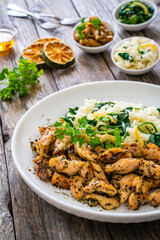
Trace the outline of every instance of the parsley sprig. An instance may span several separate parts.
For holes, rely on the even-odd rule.
[[[13,69],[5,68],[4,68],[0,74],[0,84],[7,85],[6,87],[1,90],[0,91],[0,99],[4,101],[7,100],[11,99],[14,94],[16,93],[21,97],[26,95],[32,85],[34,85],[38,80],[39,76],[43,74],[43,70],[38,70],[36,62],[30,63],[28,59],[19,59],[18,62],[19,62],[19,66],[17,67],[13,67]]]
[[[77,32],[78,32],[80,40],[81,39],[85,39],[85,37],[82,31],[85,29],[86,25],[86,23],[90,23],[89,22],[85,22],[85,18],[82,18],[81,23],[81,24],[76,27]],[[99,18],[98,17],[95,19],[91,19],[91,21],[90,21],[95,28],[99,30],[97,31],[100,31],[99,24],[100,26],[101,22]]]
[[[121,136],[121,130],[117,128],[118,129],[111,129],[104,131],[95,130],[94,126],[96,126],[98,122],[96,119],[90,120],[87,119],[87,115],[83,117],[78,119],[78,124],[74,125],[71,119],[70,120],[70,121],[64,119],[64,117],[59,120],[61,121],[57,121],[53,126],[56,127],[55,134],[58,139],[61,140],[64,138],[64,135],[72,137],[71,138],[71,140],[73,144],[77,144],[79,142],[80,147],[85,143],[87,142],[92,148],[94,148],[98,145],[102,145],[101,146],[106,148],[113,147],[121,147],[122,145],[123,138]],[[115,138],[115,143],[113,144],[110,143],[108,137],[108,142],[106,139],[105,144],[101,141],[99,135],[103,135],[101,134],[110,134],[114,136]],[[62,119],[66,121],[65,122],[60,120]]]

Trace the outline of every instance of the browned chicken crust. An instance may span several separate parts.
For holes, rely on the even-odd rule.
[[[107,150],[100,145],[99,145],[94,149],[86,142],[81,148],[79,144],[73,145],[70,137],[66,136],[61,140],[57,139],[54,133],[56,127],[40,127],[39,130],[41,136],[39,140],[31,142],[31,148],[34,153],[35,157],[34,161],[35,165],[35,173],[44,181],[51,181],[52,185],[61,188],[68,190],[70,189],[73,196],[75,198],[79,201],[84,200],[93,206],[99,204],[106,210],[117,208],[121,204],[128,201],[129,205],[132,210],[138,209],[144,200],[149,202],[152,206],[157,207],[160,203],[160,189],[153,191],[154,188],[160,188],[160,149],[156,145],[149,143],[142,147],[139,143],[124,143],[122,148],[112,148]],[[102,142],[108,141],[108,134],[104,134],[100,136]],[[115,139],[110,134],[109,141],[114,144]]]

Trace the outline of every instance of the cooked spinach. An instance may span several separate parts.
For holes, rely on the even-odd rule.
[[[160,148],[160,133],[156,132],[155,133],[150,135],[149,142],[152,143],[156,145]]]
[[[112,107],[116,104],[113,102],[103,102],[101,103],[97,103],[95,107],[96,108],[92,110],[92,114],[93,113],[97,111],[103,107],[103,106],[108,105]]]
[[[126,24],[139,24],[145,22],[150,19],[153,15],[154,13],[154,9],[146,4],[142,2],[138,1],[131,1],[130,3],[125,5],[126,6],[121,7],[119,11],[119,21]]]
[[[125,60],[127,60],[133,62],[133,57],[127,53],[118,53],[119,56]]]

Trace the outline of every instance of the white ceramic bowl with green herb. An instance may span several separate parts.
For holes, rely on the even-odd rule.
[[[153,16],[149,19],[146,21],[142,23],[134,24],[129,24],[123,23],[120,21],[119,20],[119,10],[126,5],[132,1],[130,0],[126,0],[128,1],[125,1],[121,3],[117,6],[113,12],[113,18],[116,23],[125,30],[130,31],[139,31],[146,28],[154,19],[156,16],[157,12],[157,8],[156,6],[152,1],[146,0],[138,1],[145,4],[149,7],[154,9]]]
[[[95,54],[97,54],[103,52],[109,48],[112,44],[114,41],[116,37],[116,31],[110,23],[102,20],[102,21],[107,28],[107,29],[112,31],[113,33],[113,37],[112,41],[109,42],[103,45],[96,47],[90,47],[84,46],[78,43],[75,39],[76,38],[74,38],[77,26],[78,26],[82,23],[80,21],[74,28],[72,32],[72,36],[73,40],[77,47],[78,47],[82,50],[88,53]]]
[[[159,43],[157,43],[151,39],[145,37],[141,37],[137,36],[138,37],[132,37],[124,39],[118,42],[113,48],[111,53],[111,57],[112,61],[116,67],[120,69],[123,72],[130,75],[139,75],[144,74],[148,72],[154,68],[159,61],[160,59],[160,48],[158,44]],[[127,68],[120,66],[115,60],[115,55],[118,48],[120,45],[123,49],[123,43],[127,41],[128,42],[133,39],[136,39],[139,38],[146,40],[150,40],[154,45],[157,50],[157,57],[156,61],[154,61],[152,65],[145,67],[141,69]],[[126,49],[123,51],[122,52],[127,54],[127,56],[132,57],[127,51]],[[129,59],[122,58],[126,61],[128,61],[131,59],[127,58]],[[142,59],[145,52],[144,50],[142,53]],[[137,47],[137,54],[139,50]],[[118,54],[120,57],[119,53]],[[123,57],[122,55],[121,57]],[[134,58],[133,59],[134,61]]]

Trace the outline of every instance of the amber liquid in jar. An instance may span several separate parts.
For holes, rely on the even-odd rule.
[[[11,32],[7,31],[6,32],[3,28],[2,31],[0,28],[0,52],[3,52],[9,50],[13,45],[15,41],[16,40],[11,39],[13,38],[13,34]]]

